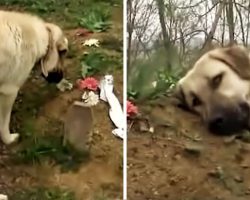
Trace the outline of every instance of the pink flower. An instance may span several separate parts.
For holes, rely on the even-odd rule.
[[[137,115],[138,114],[138,110],[137,106],[136,106],[131,102],[127,100],[127,116],[130,117],[134,115]]]
[[[80,90],[88,89],[89,90],[96,91],[98,88],[98,82],[95,78],[91,77],[88,77],[84,79],[77,80],[77,84]]]

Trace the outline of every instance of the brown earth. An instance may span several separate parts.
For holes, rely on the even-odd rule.
[[[249,139],[241,140],[226,136],[225,137],[213,135],[206,130],[198,117],[174,107],[168,101],[164,100],[153,105],[141,107],[141,112],[148,117],[150,123],[154,128],[154,133],[141,132],[142,126],[135,122],[128,134],[128,200],[246,200],[250,199],[250,146]]]

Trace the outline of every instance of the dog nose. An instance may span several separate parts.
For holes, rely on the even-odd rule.
[[[246,126],[248,122],[249,116],[249,108],[247,108],[248,105],[243,104],[239,106],[238,105],[237,109],[226,109],[222,110],[219,109],[214,113],[213,114],[208,121],[208,127],[210,131],[216,134],[229,135],[236,133],[244,129]]]
[[[46,80],[48,83],[56,83],[56,84],[58,83],[63,79],[64,75],[64,74],[62,70],[57,70],[49,72],[47,77],[45,77],[42,73],[42,75]]]
[[[209,123],[209,129],[213,131],[219,131],[223,130],[224,127],[225,129],[226,123],[225,117],[224,117],[221,115],[218,116],[216,116],[211,119]]]

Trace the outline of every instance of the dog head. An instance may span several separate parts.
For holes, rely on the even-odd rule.
[[[63,77],[64,59],[66,54],[68,50],[68,41],[66,37],[64,35],[62,30],[56,25],[50,23],[46,23],[46,26],[48,34],[49,42],[46,55],[41,59],[41,64],[42,74],[43,76],[48,82],[59,83]]]
[[[177,83],[176,90],[174,95],[178,100],[179,106],[200,115],[201,117],[208,127],[211,132],[222,134],[230,134],[241,130],[249,126],[249,95],[250,83],[249,85],[250,77],[250,61],[247,49],[240,46],[231,46],[233,47],[221,48],[212,50],[203,55],[195,64],[191,70]]]

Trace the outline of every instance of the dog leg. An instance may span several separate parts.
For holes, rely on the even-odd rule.
[[[0,135],[3,142],[3,143],[7,145],[13,143],[17,141],[19,137],[19,134],[17,133],[10,134],[9,126],[12,108],[13,105],[15,101],[17,95],[17,91],[10,94],[0,94]]]

